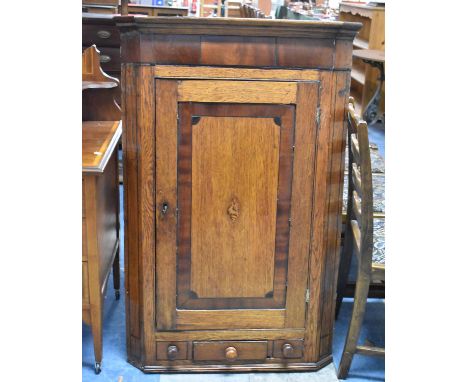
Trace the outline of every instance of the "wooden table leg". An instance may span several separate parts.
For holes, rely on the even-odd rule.
[[[118,196],[116,202],[116,224],[117,244],[117,248],[114,259],[113,264],[113,281],[116,301],[120,299],[120,192],[119,183],[120,185],[120,180],[119,157],[117,149],[116,157],[115,161],[116,161],[117,177],[116,182],[116,193]]]
[[[91,327],[93,339],[95,359],[95,371],[97,375],[101,372],[102,354],[102,347],[103,349],[102,340],[102,299],[99,295],[99,300],[94,303],[95,304],[91,303],[90,311],[91,323]]]
[[[364,59],[363,61],[368,64],[379,69],[380,75],[378,81],[377,87],[375,92],[368,104],[365,108],[363,113],[363,117],[366,122],[370,125],[380,120],[384,121],[383,117],[379,115],[378,111],[380,99],[381,88],[384,81],[384,63]]]
[[[116,300],[120,300],[120,270],[119,251],[120,253],[119,247],[116,252],[113,264],[113,281],[115,293],[115,296]]]

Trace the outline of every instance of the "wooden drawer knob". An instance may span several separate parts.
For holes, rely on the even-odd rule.
[[[169,360],[175,360],[177,356],[179,350],[178,350],[177,346],[173,345],[169,345],[167,349],[167,356]]]
[[[238,357],[237,350],[235,347],[227,347],[225,351],[225,355],[226,359],[233,361],[234,360]]]
[[[112,34],[108,31],[104,30],[101,30],[97,32],[98,37],[104,39],[108,39],[111,35]]]
[[[293,356],[294,354],[294,348],[291,344],[287,343],[285,343],[282,348],[282,351],[283,355],[285,358],[289,358]]]
[[[100,62],[103,63],[107,63],[111,61],[111,57],[108,55],[101,55],[100,58]]]

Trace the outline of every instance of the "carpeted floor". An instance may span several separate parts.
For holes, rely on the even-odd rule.
[[[82,381],[87,382],[118,382],[119,375],[123,377],[123,382],[149,381],[154,382],[219,382],[224,381],[233,382],[337,382],[335,367],[339,364],[352,309],[352,299],[344,299],[339,318],[335,323],[333,358],[335,363],[315,373],[274,373],[219,374],[167,375],[145,375],[126,361],[125,329],[125,293],[121,294],[121,299],[117,302],[114,297],[112,275],[109,281],[104,307],[103,352],[102,372],[98,376],[94,372],[94,358],[92,337],[90,328],[83,324],[82,367]],[[361,342],[367,341],[377,346],[384,346],[385,316],[385,304],[383,300],[369,299],[367,306],[366,314],[360,337]],[[353,361],[347,381],[355,382],[384,381],[385,360],[380,358],[356,355]],[[380,153],[384,156],[384,131],[379,127],[370,127],[369,132],[370,140],[378,145]],[[121,246],[121,280],[123,280],[123,240]],[[121,212],[121,238],[123,239],[123,216]],[[121,204],[123,199],[123,190],[121,186]]]

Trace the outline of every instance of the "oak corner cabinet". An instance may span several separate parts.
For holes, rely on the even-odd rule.
[[[345,140],[345,106],[349,93],[352,41],[360,27],[359,23],[240,19],[146,18],[123,16],[115,20],[121,32],[124,130],[125,243],[127,348],[129,362],[146,372],[296,371],[318,369],[330,362],[339,249]]]

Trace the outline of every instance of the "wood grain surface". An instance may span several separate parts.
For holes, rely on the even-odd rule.
[[[120,138],[122,132],[121,121],[86,121],[82,123],[82,163],[83,171],[90,171],[103,172],[106,165]]]
[[[155,65],[154,72],[155,77],[166,78],[182,78],[186,79],[191,78],[201,79],[199,78],[213,79],[220,78],[224,79],[237,80],[247,79],[252,80],[262,80],[276,81],[285,80],[298,81],[302,80],[309,81],[319,81],[320,72],[316,70],[303,70],[253,69],[249,68],[241,69],[237,68],[207,67],[175,66],[176,65]]]
[[[194,361],[225,361],[229,362],[226,358],[226,349],[234,350],[237,356],[233,361],[242,360],[264,360],[267,355],[267,341],[224,341],[214,342],[207,341],[209,342],[194,342],[193,347]]]
[[[361,25],[345,23],[278,22],[270,20],[206,20],[161,18],[154,20],[123,17],[116,21],[122,33],[122,55],[126,122],[129,126],[126,149],[128,180],[127,210],[134,226],[129,228],[129,326],[128,337],[129,361],[147,372],[197,372],[273,370],[314,370],[330,362],[341,203],[344,125],[343,100],[349,90],[352,40]],[[266,358],[236,361],[230,364],[220,358],[195,361],[190,358],[194,342],[266,341]],[[167,352],[167,347],[157,351],[156,342],[187,342],[188,359],[159,360],[157,354]],[[230,349],[228,358],[237,359],[239,352]]]
[[[178,245],[178,306],[185,308],[284,308],[286,283],[293,152],[293,107],[277,105],[239,105],[233,104],[215,105],[182,103],[179,112],[181,128],[178,161],[179,224]],[[210,121],[213,125],[208,125],[202,121]],[[280,135],[279,120],[283,131]],[[194,117],[197,124],[192,125]]]
[[[178,87],[178,100],[182,102],[206,102],[221,103],[225,102],[236,103],[259,103],[272,104],[276,103],[285,104],[291,104],[296,102],[296,84],[287,82],[280,83],[270,82],[248,82],[228,81],[212,80],[208,81],[192,80],[187,80],[180,83]]]
[[[156,80],[156,87],[156,169],[156,188],[155,201],[157,210],[155,214],[156,226],[156,261],[158,265],[156,271],[156,296],[159,308],[156,312],[156,325],[158,329],[169,329],[174,328],[175,318],[176,297],[174,293],[176,289],[176,252],[177,196],[176,192],[177,186],[177,147],[178,143],[177,128],[177,105],[173,101],[176,96],[177,87],[175,81],[165,80]],[[163,213],[164,205],[168,209]]]
[[[192,129],[192,200],[191,223],[191,280],[192,290],[201,298],[252,297],[264,297],[273,287],[277,195],[278,187],[280,128],[272,118],[224,117],[204,117]]]
[[[250,309],[236,310],[232,309],[222,310],[177,310],[176,314],[177,326],[177,330],[187,330],[216,329],[275,329],[284,327],[285,317],[285,309]]]

